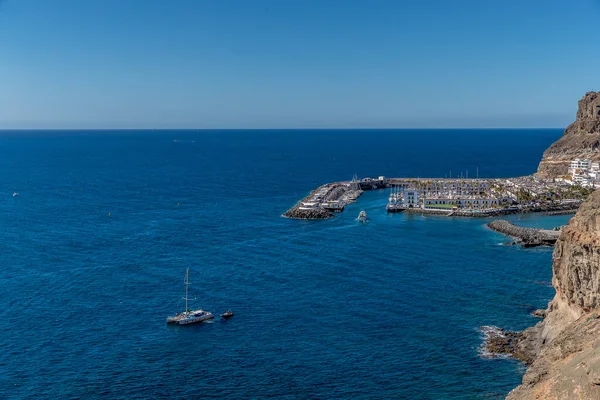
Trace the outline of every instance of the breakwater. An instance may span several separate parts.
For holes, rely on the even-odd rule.
[[[575,215],[578,208],[572,208],[574,209],[560,210],[544,212],[546,213],[543,215],[550,216],[570,215]]]
[[[376,189],[382,187],[381,184],[377,185],[362,185],[358,182],[339,182],[330,184],[323,185],[312,191],[312,192],[283,214],[284,217],[296,219],[328,219],[333,217],[335,212],[340,212],[344,210],[345,206],[356,201],[365,190]]]
[[[332,218],[333,216],[332,212],[322,207],[314,199],[321,194],[319,193],[328,193],[330,190],[329,185],[323,185],[314,190],[306,197],[300,201],[298,203],[283,214],[284,217],[299,219],[325,219]]]
[[[505,220],[496,220],[486,224],[489,228],[497,232],[516,238],[518,242],[523,247],[548,246],[553,246],[558,238],[561,232],[560,230],[545,230],[533,228],[526,228],[515,225]]]

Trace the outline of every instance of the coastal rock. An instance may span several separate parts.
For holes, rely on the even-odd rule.
[[[600,160],[600,92],[589,92],[578,102],[578,109],[575,122],[567,127],[562,137],[551,145],[544,153],[538,168],[537,174],[541,177],[546,178],[553,178],[568,174],[569,162],[576,158],[588,158],[594,161]]]
[[[519,332],[509,331],[493,326],[482,326],[480,328],[485,337],[485,349],[487,353],[494,355],[512,355],[517,357],[516,345],[522,337],[522,333]]]
[[[532,316],[540,318],[545,318],[547,314],[547,311],[543,309],[539,309],[534,311],[531,313]]]
[[[523,331],[513,344],[513,351],[519,353],[521,359],[530,364],[521,385],[509,394],[508,399],[600,399],[600,191],[595,191],[582,205],[576,215],[563,230],[556,244],[553,256],[553,286],[556,291],[555,297],[549,304],[546,318],[533,327]]]

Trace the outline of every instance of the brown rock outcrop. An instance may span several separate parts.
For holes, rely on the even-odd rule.
[[[563,230],[557,242],[553,255],[553,285],[556,290],[556,295],[549,305],[546,318],[535,326],[522,332],[515,345],[515,352],[531,364],[523,379],[523,383],[509,394],[508,399],[600,399],[600,190],[593,193],[582,205],[576,215]]]
[[[578,109],[575,122],[568,126],[565,131],[563,136],[555,142],[544,152],[543,157],[539,165],[537,174],[541,177],[546,178],[552,178],[567,174],[570,161],[576,158],[588,158],[594,161],[600,160],[600,92],[589,92],[578,102]]]

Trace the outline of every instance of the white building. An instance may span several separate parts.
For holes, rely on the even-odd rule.
[[[412,190],[406,190],[404,191],[404,195],[403,204],[407,207],[411,208],[418,207],[420,195],[418,190],[410,189]]]
[[[435,198],[425,198],[424,203],[425,207],[430,208],[453,206],[460,208],[487,208],[491,207],[498,206],[499,200],[495,198],[451,198],[437,197]]]
[[[572,160],[570,165],[569,172],[570,173],[575,173],[577,169],[578,170],[587,171],[591,169],[592,165],[592,163],[590,159],[581,159],[577,158],[577,159]]]

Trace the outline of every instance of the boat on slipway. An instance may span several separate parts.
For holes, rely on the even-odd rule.
[[[214,319],[213,314],[207,311],[200,309],[193,310],[189,309],[189,300],[195,300],[189,298],[189,268],[186,268],[185,283],[186,290],[184,299],[186,303],[185,305],[185,309],[182,313],[178,313],[174,316],[167,318],[167,324],[187,325],[206,321]]]

